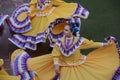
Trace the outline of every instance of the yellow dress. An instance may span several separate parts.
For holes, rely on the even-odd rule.
[[[48,1],[52,1],[48,3],[50,5],[42,9],[35,8],[37,7],[37,0],[31,0],[31,2],[29,4],[25,3],[17,7],[13,12],[11,17],[7,19],[7,22],[12,31],[15,32],[9,39],[10,41],[20,48],[24,49],[28,48],[34,50],[36,50],[36,44],[41,42],[45,42],[46,37],[49,32],[49,28],[53,25],[50,25],[55,19],[60,18],[68,18],[74,15],[75,14],[79,15],[81,18],[85,18],[87,17],[89,13],[87,9],[83,8],[80,4],[76,3],[67,3],[62,0],[45,0],[46,2]],[[54,34],[57,34],[64,30],[63,29],[62,27],[60,31],[60,28],[56,28]]]
[[[19,76],[10,76],[6,71],[4,68],[3,66],[2,68],[3,62],[4,61],[0,61],[0,66],[1,70],[0,71],[0,80],[20,80]]]
[[[112,80],[112,76],[113,77],[119,66],[119,59],[118,48],[116,47],[116,43],[113,39],[112,37],[110,40],[110,45],[102,47],[101,48],[101,43],[97,42],[93,42],[92,40],[89,41],[88,39],[81,37],[82,38],[76,37],[75,37],[73,41],[74,41],[72,46],[68,48],[65,45],[65,39],[63,38],[60,39],[56,44],[53,49],[52,54],[49,54],[32,58],[29,58],[27,61],[28,70],[35,71],[39,78],[39,80],[52,80],[55,76],[56,75],[54,67],[54,61],[58,61],[60,66],[60,80]],[[91,48],[99,48],[91,52],[86,56],[82,55],[80,52],[81,49],[88,49]],[[13,54],[17,53],[20,54],[26,52],[23,50],[16,50]],[[113,80],[117,80],[115,79],[114,79]]]

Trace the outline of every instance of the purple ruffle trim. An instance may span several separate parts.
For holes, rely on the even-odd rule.
[[[115,42],[116,46],[117,50],[118,48],[119,59],[120,57],[120,47],[119,46],[116,38],[112,36],[110,36],[104,39],[108,41],[111,40],[113,40]],[[120,80],[120,66],[116,71],[112,79],[113,80]]]
[[[56,45],[58,45],[61,51],[64,56],[70,56],[79,46],[80,48],[81,43],[82,45],[83,39],[81,36],[76,43],[69,49],[67,49],[64,47],[64,43],[63,45],[62,43],[59,39],[56,43]]]
[[[55,80],[59,80],[60,76],[60,74],[56,74],[54,78],[52,79]]]
[[[113,80],[120,80],[120,66],[115,73],[112,79]]]
[[[3,33],[4,27],[4,22],[8,17],[8,15],[0,15],[0,37]]]
[[[4,21],[8,18],[8,15],[0,15],[0,26],[3,25]]]
[[[30,11],[29,4],[27,3],[23,3],[25,4],[22,4],[16,8],[13,12],[11,17],[14,19],[16,24],[19,24],[19,22],[24,23],[25,23],[26,19],[29,19],[28,18],[27,16],[25,20],[21,21],[20,22],[17,18],[20,14],[24,12],[29,13]]]
[[[29,4],[25,3],[26,4],[23,4],[19,6],[13,11],[12,16],[7,19],[7,23],[11,29],[13,31],[17,33],[21,33],[26,32],[32,29],[31,24],[30,17],[28,16],[23,20],[19,21],[21,20],[18,20],[18,16],[22,13],[24,12],[29,13],[30,11]]]
[[[75,12],[73,13],[76,14],[80,14],[81,8],[82,8],[81,4],[77,4],[77,7]]]
[[[26,32],[32,29],[31,27],[31,23],[26,24],[28,25],[22,26],[20,27],[22,28],[17,28],[14,24],[13,22],[12,24],[10,19],[7,19],[7,23],[12,31],[17,33],[21,33]]]
[[[86,15],[88,12],[88,10],[82,7],[80,3],[79,4],[78,2],[77,7],[73,15],[76,14],[84,16],[86,16]]]
[[[52,28],[54,28],[58,25],[64,22],[64,21],[68,21],[69,19],[62,18],[58,18],[56,19],[52,22],[50,24],[48,29],[49,31],[48,37],[50,41],[50,46],[53,47],[55,43],[59,38],[63,37],[63,32],[62,32],[58,34],[54,34],[52,30],[54,29]]]
[[[14,67],[13,65],[14,73],[17,75],[19,75],[27,71],[28,69],[26,65],[27,65],[27,61],[30,57],[27,53],[23,52],[25,53],[19,53],[16,57],[14,61]],[[18,69],[19,66],[20,69]],[[24,63],[24,64],[23,65],[23,63]],[[20,66],[21,66],[21,67],[20,68]]]
[[[35,80],[34,77],[34,72],[30,71],[28,71],[20,75],[20,80]]]
[[[118,48],[119,59],[120,57],[120,48],[116,38],[112,36],[109,36],[104,39],[108,41],[110,40],[113,40],[115,42],[116,46],[117,50]]]
[[[36,36],[27,36],[20,34],[15,34],[10,38],[9,39],[10,41],[18,47],[23,49],[27,49],[26,48],[33,50],[36,50],[36,44],[41,42],[45,42],[44,38],[45,40],[46,38],[46,32],[42,32],[44,33],[40,33]]]
[[[13,67],[13,71],[16,76],[20,76],[20,80],[34,80],[34,72],[28,70],[27,64],[27,60],[31,57],[25,52],[21,52],[23,53],[19,53],[15,58],[13,64],[12,62]]]

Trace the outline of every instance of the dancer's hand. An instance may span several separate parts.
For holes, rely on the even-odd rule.
[[[110,45],[110,41],[109,41],[105,43],[102,43],[101,46],[103,46],[101,47],[106,46]]]

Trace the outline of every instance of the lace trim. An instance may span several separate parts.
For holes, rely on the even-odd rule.
[[[40,17],[41,16],[47,16],[51,14],[52,14],[52,13],[56,8],[57,7],[53,7],[47,12],[42,12],[40,11],[36,12],[36,16]]]

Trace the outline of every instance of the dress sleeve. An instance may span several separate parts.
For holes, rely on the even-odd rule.
[[[80,47],[80,49],[85,49],[94,48],[98,48],[102,46],[102,43],[100,42],[94,42],[93,40],[89,40],[85,38],[84,39],[84,40]]]
[[[54,61],[54,63],[57,63],[59,61],[59,57],[61,54],[60,55],[60,50],[58,46],[56,45],[55,45],[52,52],[53,57]]]

